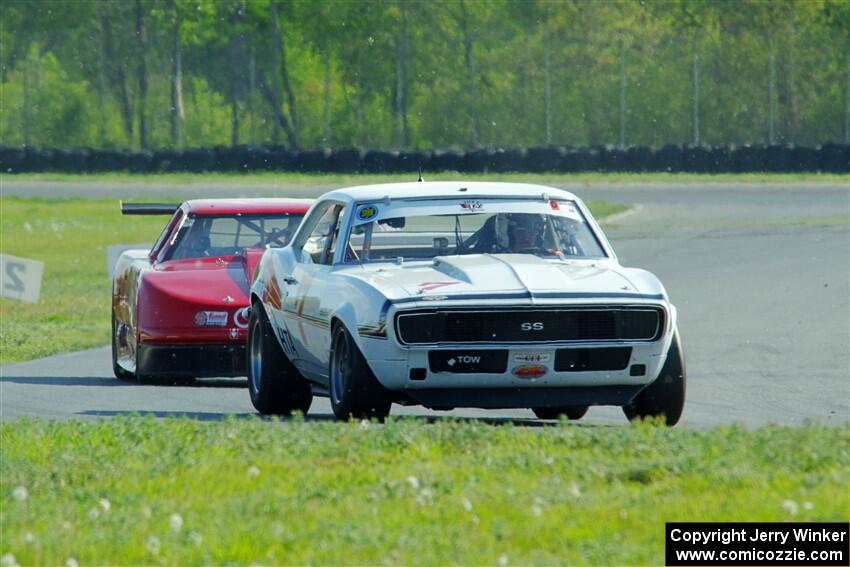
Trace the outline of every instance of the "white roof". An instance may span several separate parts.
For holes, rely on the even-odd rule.
[[[420,198],[431,196],[438,198],[461,198],[510,197],[533,197],[545,194],[549,197],[572,200],[576,199],[575,195],[565,190],[542,185],[518,183],[457,181],[443,181],[433,182],[425,181],[421,182],[391,183],[359,186],[338,189],[324,194],[320,199],[333,199],[343,201],[367,201],[378,200],[388,197],[392,199]]]

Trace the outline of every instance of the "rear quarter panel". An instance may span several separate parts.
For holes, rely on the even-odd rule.
[[[276,336],[284,351],[302,372],[308,372],[313,379],[324,380],[328,364],[330,340],[334,325],[340,324],[344,326],[368,360],[368,352],[387,344],[386,335],[374,332],[382,326],[381,314],[386,315],[386,299],[384,295],[366,282],[350,276],[347,272],[358,269],[347,266],[335,266],[316,275],[322,281],[315,281],[311,287],[310,295],[301,306],[294,296],[290,296],[284,278],[298,272],[292,251],[287,249],[269,249],[260,261],[251,290],[252,301],[261,303],[275,331]],[[301,337],[305,333],[323,333],[321,340],[295,341],[291,337]],[[309,330],[302,329],[306,325],[313,325]],[[316,324],[317,319],[323,320],[321,325]],[[295,321],[300,316],[306,321]]]

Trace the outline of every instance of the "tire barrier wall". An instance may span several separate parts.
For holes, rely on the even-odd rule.
[[[648,172],[730,173],[753,172],[809,172],[850,173],[850,144],[828,144],[816,147],[774,146],[688,146],[668,145],[658,148],[642,147],[616,148],[611,146],[579,147],[558,146],[523,148],[419,151],[342,148],[331,150],[307,150],[294,152],[281,147],[231,147],[199,148],[183,150],[132,151],[105,149],[45,149],[0,147],[0,173],[30,173],[47,172],[90,173],[120,171],[139,173],[180,172],[235,172],[274,171],[344,173],[414,173],[421,168],[424,172],[453,171],[468,173],[528,172],[533,173],[622,172]]]

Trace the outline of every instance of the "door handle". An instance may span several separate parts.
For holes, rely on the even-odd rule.
[[[293,277],[289,276],[285,276],[283,279],[284,283],[288,285],[295,285],[299,282]]]

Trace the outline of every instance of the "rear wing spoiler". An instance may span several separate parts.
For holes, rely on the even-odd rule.
[[[180,204],[158,203],[126,203],[121,200],[120,205],[122,215],[171,215],[179,208]]]

